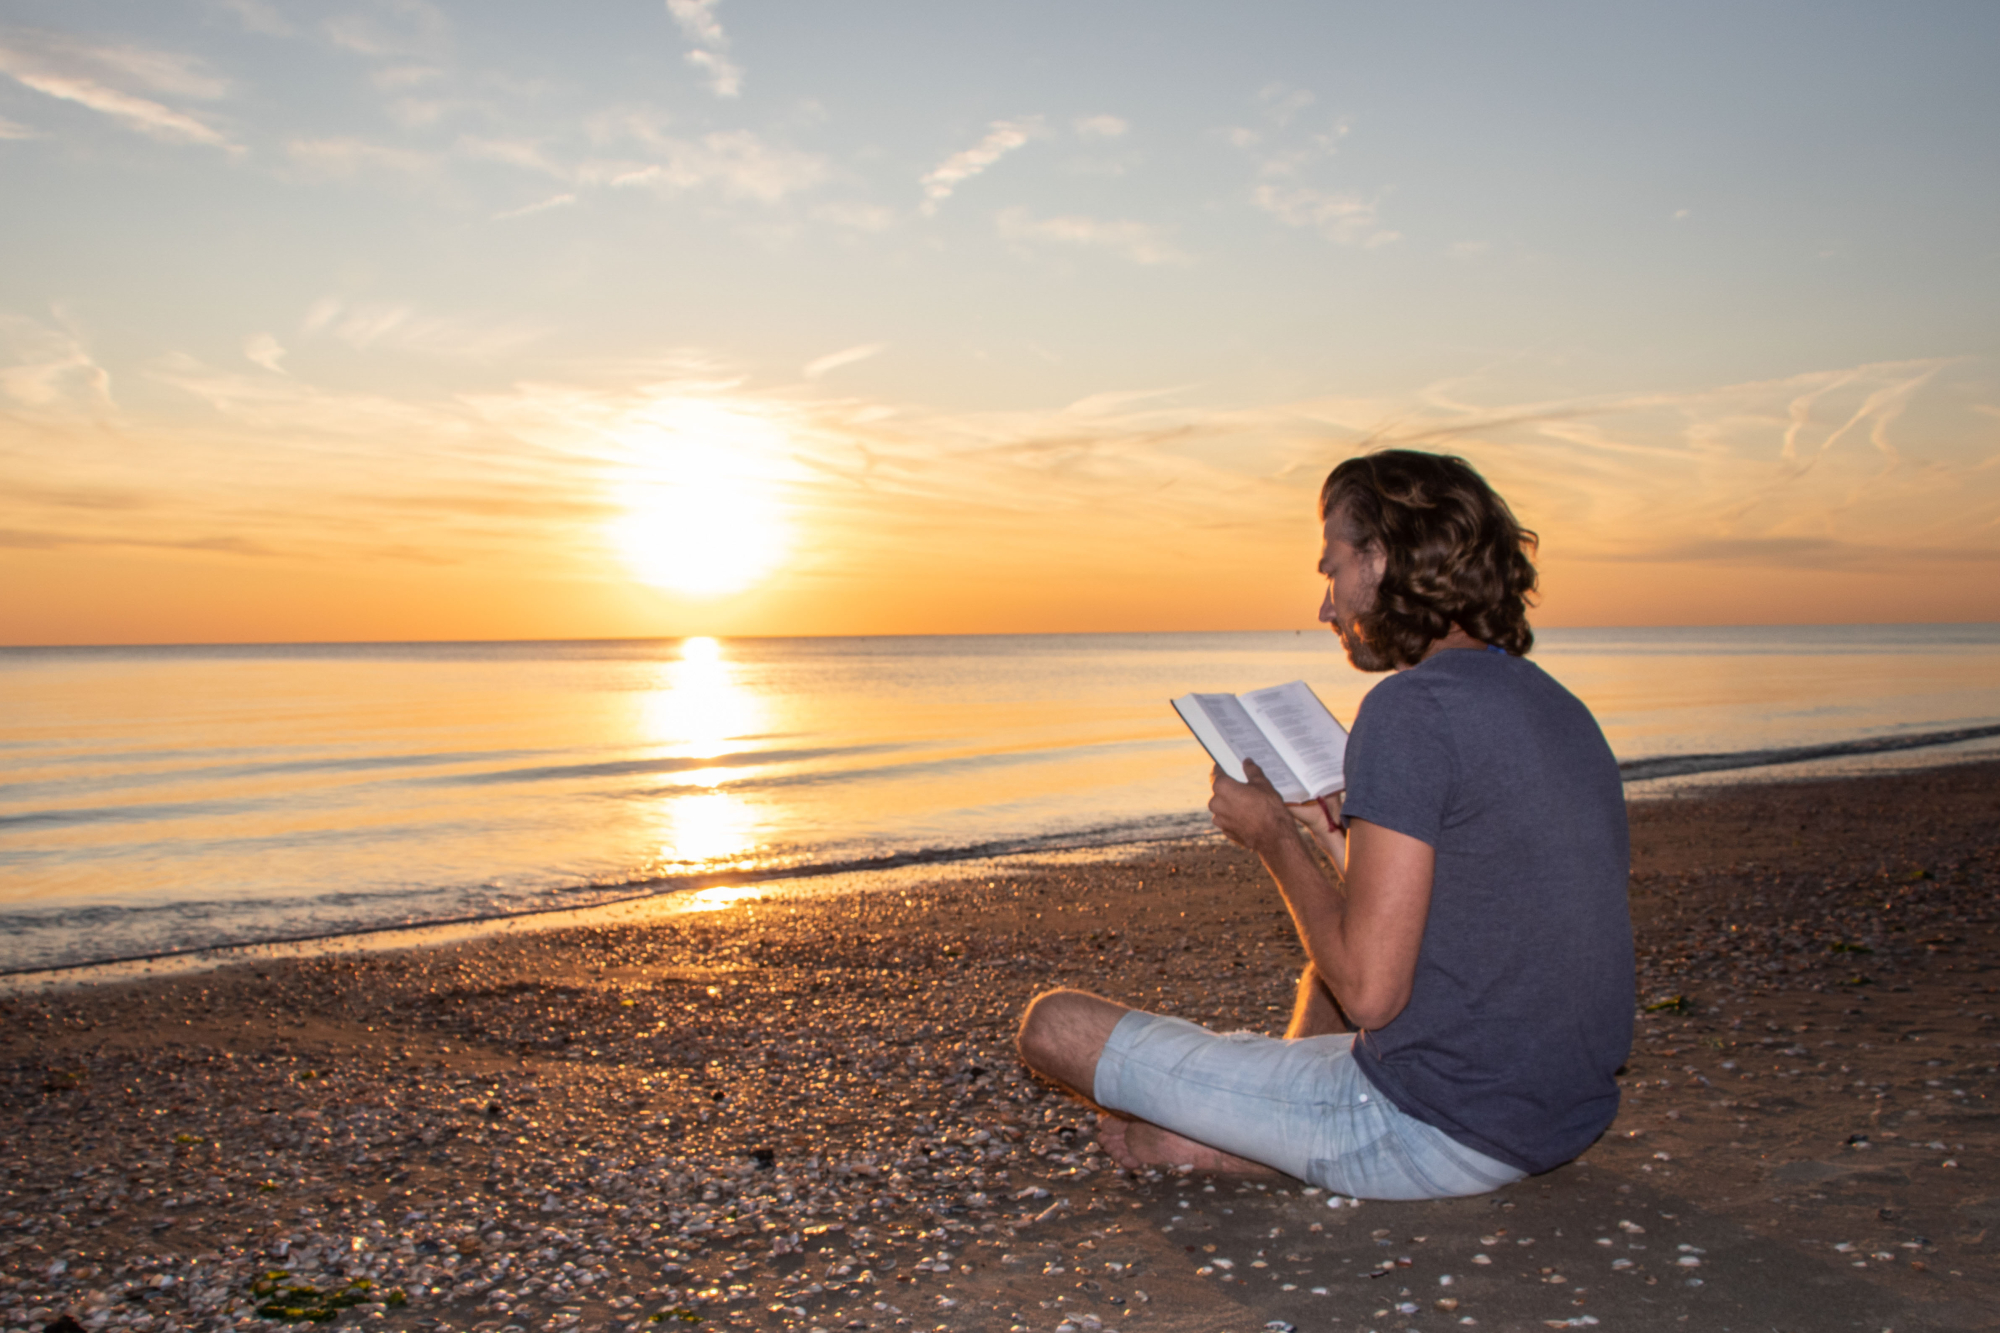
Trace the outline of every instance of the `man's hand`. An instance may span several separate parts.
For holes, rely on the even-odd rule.
[[[1253,761],[1244,760],[1247,782],[1234,780],[1217,766],[1212,771],[1212,797],[1208,807],[1216,827],[1232,841],[1260,855],[1281,840],[1292,836],[1293,816],[1269,780]]]
[[[1216,827],[1238,845],[1262,854],[1274,841],[1291,833],[1293,824],[1303,827],[1343,871],[1345,867],[1345,841],[1334,823],[1344,792],[1326,798],[1332,811],[1315,801],[1286,805],[1254,761],[1244,760],[1248,782],[1237,782],[1217,767],[1212,770],[1212,797],[1209,806]],[[1285,817],[1277,819],[1274,810]]]

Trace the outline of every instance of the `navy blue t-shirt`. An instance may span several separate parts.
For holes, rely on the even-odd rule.
[[[1409,1005],[1385,1026],[1362,1034],[1354,1048],[1363,1074],[1397,1107],[1480,1152],[1533,1173],[1550,1169],[1582,1152],[1611,1122],[1619,1105],[1615,1072],[1630,1054],[1635,1000],[1634,958],[1628,905],[1629,841],[1620,773],[1602,733],[1583,704],[1531,662],[1495,652],[1447,650],[1375,684],[1358,710],[1347,752],[1345,814],[1417,838],[1437,851],[1434,884]]]

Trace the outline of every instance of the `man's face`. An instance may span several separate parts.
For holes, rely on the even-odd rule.
[[[1347,537],[1351,530],[1342,507],[1336,506],[1325,519],[1323,552],[1318,567],[1328,584],[1318,618],[1333,629],[1357,670],[1384,671],[1394,666],[1380,651],[1366,641],[1356,621],[1373,607],[1377,588],[1386,567],[1386,554],[1380,550],[1358,550]]]

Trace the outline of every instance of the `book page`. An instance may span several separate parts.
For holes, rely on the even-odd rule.
[[[1248,759],[1257,764],[1288,803],[1308,800],[1310,795],[1283,757],[1250,716],[1236,696],[1224,693],[1195,693],[1173,699],[1173,706],[1225,773],[1239,780],[1246,780],[1241,760]]]
[[[1303,681],[1294,682],[1246,693],[1240,697],[1247,716],[1260,727],[1296,775],[1307,795],[1296,800],[1322,796],[1344,788],[1344,757],[1347,733]]]

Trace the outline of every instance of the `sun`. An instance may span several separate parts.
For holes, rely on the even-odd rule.
[[[627,565],[646,583],[698,597],[713,597],[739,592],[764,580],[782,555],[783,523],[777,508],[764,497],[739,484],[691,483],[634,489],[625,498],[628,512],[613,524],[612,535]]]
[[[768,577],[787,553],[789,523],[776,491],[785,455],[783,434],[775,425],[748,412],[701,401],[679,400],[655,405],[643,421],[621,434],[627,466],[615,483],[615,502],[622,512],[608,525],[608,535],[630,570],[644,582],[694,597],[719,597],[749,589]]]

